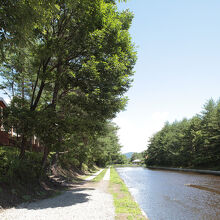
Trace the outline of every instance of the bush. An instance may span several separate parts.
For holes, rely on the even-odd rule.
[[[61,155],[59,158],[59,163],[61,166],[62,167],[68,169],[72,167],[79,167],[80,163],[78,159],[76,159],[73,153],[68,153]]]
[[[41,157],[42,157],[41,153],[31,152],[26,152],[25,158],[21,161],[18,157],[18,150],[14,148],[6,147],[0,147],[0,180],[5,183],[7,184],[11,184],[15,182],[16,180],[16,183],[25,183],[29,182],[32,183],[36,181],[42,174],[41,165]]]

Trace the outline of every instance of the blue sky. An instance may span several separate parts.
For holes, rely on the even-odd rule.
[[[137,46],[138,56],[138,60],[135,69],[135,73],[133,86],[127,94],[129,101],[126,111],[119,113],[117,118],[114,120],[120,128],[119,132],[120,142],[123,145],[122,152],[136,151],[139,152],[146,149],[148,140],[150,136],[162,127],[165,121],[169,121],[180,120],[185,117],[189,118],[202,110],[202,107],[208,99],[212,98],[216,99],[220,98],[220,0],[131,0],[126,3],[120,3],[117,7],[121,10],[129,8],[135,15],[130,32],[133,40]]]
[[[189,118],[201,111],[204,104],[208,99],[212,98],[216,99],[220,98],[220,0],[128,0],[128,2],[118,4],[119,11],[129,8],[135,15],[130,32],[133,40],[137,46],[138,58],[135,68],[134,82],[132,87],[127,94],[129,100],[126,111],[119,113],[115,121],[120,128],[119,132],[120,142],[123,145],[122,152],[127,152],[131,151],[140,152],[147,148],[148,139],[157,131],[161,129],[165,121],[173,122],[175,119],[180,120],[185,117]]]

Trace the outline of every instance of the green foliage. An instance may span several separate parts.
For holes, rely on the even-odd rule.
[[[107,170],[108,169],[105,169],[91,181],[96,182],[98,182],[103,179],[104,176]]]
[[[183,167],[215,168],[219,168],[220,160],[220,150],[219,146],[220,142],[220,134],[219,136],[220,128],[220,101],[215,102],[211,99],[204,105],[204,109],[201,113],[188,120],[184,118],[182,121],[171,123],[173,124],[166,123],[162,130],[158,132],[150,139],[150,143],[147,152],[147,157],[146,164],[149,165]]]
[[[88,166],[86,164],[82,163],[82,165],[81,170],[85,172],[86,171],[88,171]]]
[[[59,162],[61,166],[62,167],[66,169],[70,169],[74,167],[80,167],[80,163],[76,156],[75,157],[74,152],[70,151],[72,152],[69,152],[60,156],[59,158]]]
[[[38,154],[40,153],[28,152],[26,156],[25,160],[22,160],[18,159],[18,150],[14,148],[6,147],[0,147],[0,174],[1,172],[0,179],[1,181],[8,184],[13,184],[15,180],[17,182],[15,183],[20,183],[20,184],[29,182],[30,183],[34,183],[41,175],[42,174],[41,165],[40,160],[41,162],[41,155]]]
[[[121,156],[120,154],[116,160],[115,159],[113,163],[116,164],[127,164],[129,161],[126,156],[121,154]]]
[[[104,128],[103,133],[98,135],[96,140],[94,138],[91,146],[93,153],[93,155],[92,156],[96,164],[103,167],[110,164],[114,163],[121,157],[119,152],[121,148],[121,144],[120,146],[119,141],[117,134],[118,127],[115,124],[111,123],[107,123]]]
[[[112,123],[108,122],[106,123],[102,123],[102,130],[92,135],[86,132],[79,134],[77,132],[77,136],[74,134],[70,135],[66,140],[65,145],[68,152],[60,156],[60,164],[66,168],[75,167],[82,169],[83,164],[85,164],[89,167],[93,167],[93,164],[96,164],[101,167],[104,167],[109,164],[114,163],[120,160],[121,156],[119,152],[121,148],[118,142],[117,132],[118,128]]]
[[[142,161],[144,161],[146,153],[147,152],[142,152],[140,153],[134,152],[131,157],[130,162],[135,161],[133,160],[140,159]]]
[[[31,200],[31,196],[29,195],[23,195],[22,198],[26,201],[30,201]]]
[[[136,56],[135,48],[131,41],[129,30],[134,15],[130,11],[118,12],[115,1],[91,0],[73,1],[68,0],[60,1],[36,1],[32,0],[24,1],[9,0],[0,2],[0,47],[1,51],[0,74],[2,81],[0,87],[11,99],[9,106],[4,112],[3,120],[5,128],[8,132],[13,127],[17,134],[16,145],[20,147],[19,160],[17,154],[2,160],[1,169],[6,172],[5,181],[11,181],[15,176],[22,182],[31,169],[36,170],[30,175],[30,179],[37,177],[41,171],[39,164],[41,160],[44,168],[49,164],[47,158],[51,151],[60,158],[60,163],[66,167],[76,167],[82,169],[92,167],[95,163],[102,167],[120,160],[122,164],[124,159],[119,153],[121,147],[118,143],[116,126],[110,123],[111,119],[115,117],[118,112],[124,109],[127,99],[124,95],[131,85]],[[33,136],[37,137],[44,148],[44,153],[35,155],[24,151],[29,148],[29,141]]]

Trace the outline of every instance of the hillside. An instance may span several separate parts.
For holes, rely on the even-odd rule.
[[[136,153],[134,152],[130,152],[122,154],[125,155],[129,160],[131,158],[133,153]]]

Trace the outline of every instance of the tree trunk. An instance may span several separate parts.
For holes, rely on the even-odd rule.
[[[52,104],[52,105],[55,111],[56,108],[59,90],[60,90],[60,79],[62,72],[62,68],[60,58],[58,58],[57,71],[56,75],[56,79],[53,91]]]
[[[83,162],[81,161],[80,160],[79,168],[82,173],[82,166]]]
[[[45,146],[44,148],[44,152],[42,160],[42,166],[43,170],[46,170],[47,160],[49,153],[49,148]]]
[[[25,151],[26,139],[23,135],[22,138],[22,142],[21,140],[20,150],[19,159],[22,159],[20,160],[24,159],[25,153]]]
[[[52,172],[52,173],[57,169],[59,157],[59,152],[57,152],[52,156],[51,160],[51,164],[50,169]]]

